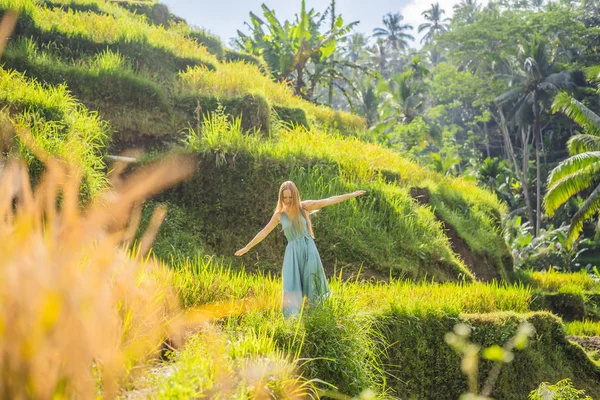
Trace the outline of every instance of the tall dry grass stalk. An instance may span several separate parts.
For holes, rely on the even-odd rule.
[[[32,189],[25,164],[18,160],[8,160],[0,172],[0,327],[0,397],[13,399],[66,397],[95,398],[99,391],[106,398],[114,397],[122,380],[127,377],[134,365],[155,354],[166,337],[171,336],[179,316],[179,301],[171,288],[168,270],[144,256],[149,247],[166,210],[157,210],[150,227],[142,238],[134,256],[129,254],[126,244],[131,243],[139,219],[130,217],[132,211],[146,198],[190,175],[194,169],[193,161],[183,156],[172,157],[134,172],[125,180],[119,178],[120,167],[115,168],[111,175],[113,186],[96,197],[83,211],[79,205],[80,171],[55,159],[50,159],[34,148],[35,155],[46,163],[46,171],[36,188]],[[20,135],[28,142],[26,132]]]

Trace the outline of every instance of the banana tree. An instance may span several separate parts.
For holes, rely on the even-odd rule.
[[[347,81],[351,83],[340,71],[345,67],[355,68],[361,68],[351,62],[335,59],[333,55],[339,44],[350,32],[358,22],[345,24],[340,14],[330,26],[326,27],[327,17],[331,10],[329,6],[323,14],[311,9],[306,11],[305,0],[302,0],[300,13],[296,14],[293,22],[286,21],[282,23],[278,20],[273,10],[262,4],[264,20],[252,12],[250,14],[250,23],[246,23],[250,30],[250,35],[238,31],[237,45],[246,52],[263,57],[269,66],[275,80],[292,82],[296,94],[313,101],[313,95],[316,85],[324,82],[337,81]]]

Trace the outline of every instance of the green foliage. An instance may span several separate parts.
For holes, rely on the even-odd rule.
[[[275,79],[279,81],[293,81],[296,95],[309,99],[313,99],[316,86],[320,83],[334,83],[333,79],[352,84],[339,70],[344,66],[353,66],[349,63],[338,61],[332,56],[342,38],[349,33],[356,22],[345,25],[342,17],[338,15],[327,31],[322,32],[322,26],[325,22],[325,17],[331,10],[327,9],[323,16],[313,9],[306,11],[305,0],[302,0],[300,13],[295,15],[295,21],[281,23],[277,18],[274,11],[263,4],[262,9],[265,21],[251,12],[249,26],[251,33],[247,35],[238,30],[237,45],[247,53],[262,57],[268,65]]]
[[[225,49],[224,54],[224,60],[228,62],[243,62],[251,64],[256,66],[267,75],[269,75],[269,68],[264,60],[258,56],[229,49]]]
[[[107,106],[97,108],[104,109],[110,104],[124,104],[134,107],[148,109],[164,107],[167,102],[166,95],[161,87],[150,79],[135,73],[129,63],[121,53],[112,51],[108,49],[81,60],[78,64],[68,63],[57,57],[53,51],[55,47],[50,45],[42,48],[34,41],[30,39],[19,39],[10,43],[3,56],[4,67],[21,71],[30,76],[47,83],[56,84],[66,83],[75,96],[85,103],[96,105],[100,102]]]
[[[467,389],[467,382],[459,368],[461,361],[457,354],[444,343],[444,336],[459,320],[472,328],[471,342],[482,347],[505,344],[515,333],[519,325],[525,320],[532,324],[537,334],[528,347],[514,354],[514,360],[502,369],[491,394],[493,398],[512,399],[523,399],[540,381],[561,379],[568,375],[586,387],[595,387],[593,381],[600,371],[582,351],[566,341],[560,321],[549,314],[532,314],[528,316],[519,316],[512,314],[475,314],[462,316],[432,312],[424,315],[413,315],[399,312],[392,309],[382,315],[386,340],[393,343],[387,350],[387,357],[383,361],[391,375],[387,382],[394,394],[418,398],[428,398],[432,392],[445,399],[455,399]],[[491,361],[483,361],[480,365],[478,382],[480,388],[495,364]]]
[[[336,390],[348,395],[357,395],[367,388],[373,388],[382,384],[377,382],[382,372],[379,366],[378,351],[376,347],[374,321],[366,315],[357,315],[354,308],[352,299],[346,297],[341,292],[336,298],[312,310],[308,310],[302,325],[303,345],[299,356],[309,360],[302,368],[303,375],[308,378],[317,378],[333,386]]]
[[[565,330],[567,335],[574,336],[578,336],[587,337],[585,336],[595,337],[600,336],[600,322],[596,321],[586,320],[581,321],[573,321],[565,324]]]
[[[600,117],[583,105],[565,93],[561,93],[554,99],[553,111],[565,113],[583,127],[585,134],[578,134],[569,139],[569,148],[571,157],[563,161],[553,169],[548,178],[548,191],[544,199],[545,210],[551,217],[558,208],[570,198],[581,192],[594,188],[579,209],[572,218],[565,246],[570,247],[575,241],[583,229],[583,224],[585,220],[595,217],[600,207],[600,186],[596,186],[598,182],[596,176],[600,166],[600,154],[598,146],[598,137],[600,126]]]
[[[586,395],[585,391],[576,389],[573,385],[570,379],[563,379],[555,384],[551,384],[547,382],[541,383],[538,388],[530,393],[528,399],[533,400],[542,400],[547,398],[551,398],[554,400],[592,400],[592,397]]]
[[[509,222],[506,227],[508,239],[511,243],[515,260],[515,265],[521,268],[526,268],[538,270],[545,270],[552,266],[557,269],[567,272],[577,271],[585,268],[589,270],[595,265],[583,264],[581,256],[585,254],[589,249],[589,240],[584,240],[580,239],[571,244],[569,242],[569,233],[570,229],[567,225],[554,229],[552,225],[546,229],[542,229],[535,238],[528,228],[528,224],[522,224],[518,217],[513,221]]]
[[[600,291],[600,285],[595,278],[584,270],[577,272],[559,272],[554,269],[550,268],[548,270],[542,271],[521,270],[518,274],[518,280],[536,289],[553,292],[561,291],[570,292],[592,291],[596,292]]]
[[[218,97],[207,95],[183,94],[176,100],[176,109],[184,113],[188,121],[195,120],[197,124],[205,120],[210,120],[213,113],[217,113],[221,117],[225,117],[223,122],[239,120],[239,129],[243,132],[252,132],[256,130],[261,132],[265,135],[269,134],[271,111],[269,105],[263,96],[256,94],[250,94],[239,96],[218,98]],[[226,124],[219,128],[225,131]]]

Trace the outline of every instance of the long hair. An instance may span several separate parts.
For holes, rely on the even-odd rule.
[[[290,220],[292,226],[298,233],[302,228],[302,224],[300,218],[300,214],[305,218],[307,225],[308,231],[311,237],[314,237],[312,226],[309,216],[309,214],[301,205],[301,201],[299,192],[293,181],[286,181],[280,186],[277,207],[276,205],[275,213],[279,213],[284,209],[283,194],[284,190],[290,190],[292,195],[292,201],[286,213]]]

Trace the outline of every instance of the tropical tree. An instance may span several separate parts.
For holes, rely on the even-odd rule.
[[[378,38],[374,44],[370,47],[367,50],[369,62],[375,70],[376,69],[381,76],[386,76],[386,70],[388,62],[388,58],[387,45],[384,39]]]
[[[582,231],[584,221],[594,217],[600,209],[600,117],[584,105],[570,96],[565,91],[556,96],[552,108],[554,112],[560,112],[565,114],[582,127],[584,133],[579,133],[571,137],[568,142],[568,147],[571,157],[563,161],[555,168],[551,172],[548,179],[548,191],[544,199],[544,206],[547,214],[552,217],[557,209],[569,199],[574,196],[581,193],[589,193],[585,201],[572,218],[567,237],[568,246],[572,245]]]
[[[402,24],[404,17],[399,13],[388,13],[383,18],[383,24],[386,28],[375,28],[373,32],[373,36],[384,39],[388,42],[390,47],[395,50],[403,50],[409,47],[408,40],[414,40],[413,36],[405,32],[413,29],[413,26],[409,24]]]
[[[477,0],[461,0],[460,3],[453,6],[454,12],[453,21],[470,24],[475,21],[475,17],[477,13],[481,7]]]
[[[364,80],[360,83],[358,92],[359,102],[359,113],[365,117],[368,127],[371,127],[377,120],[377,114],[379,102],[379,96],[376,87],[372,78],[368,76],[363,79]]]
[[[548,103],[557,90],[569,87],[571,83],[571,75],[565,71],[558,71],[556,55],[551,54],[548,41],[535,33],[530,39],[519,46],[519,55],[517,59],[516,72],[507,76],[509,80],[510,89],[495,99],[499,104],[508,103],[512,106],[511,114],[519,123],[533,126],[533,138],[536,156],[536,220],[534,234],[539,231],[541,220],[541,174],[540,157],[542,136],[541,115]]]
[[[344,47],[345,51],[345,55],[349,61],[353,63],[357,63],[362,57],[365,51],[365,49],[368,43],[368,39],[364,33],[354,33],[347,38],[346,43]]]
[[[265,20],[250,12],[250,23],[246,23],[252,33],[248,35],[238,31],[237,45],[243,50],[251,54],[262,56],[269,66],[275,79],[282,81],[293,81],[296,95],[312,100],[315,87],[319,84],[327,85],[331,82],[344,82],[353,85],[342,72],[344,67],[349,68],[360,68],[345,60],[334,59],[333,55],[339,43],[351,30],[358,22],[345,24],[340,14],[326,31],[325,29],[327,14],[333,11],[330,6],[323,14],[317,12],[313,9],[306,10],[305,1],[302,0],[300,13],[296,14],[293,22],[286,21],[282,24],[275,16],[275,12],[263,4],[262,8]]]
[[[434,3],[436,4],[431,4],[431,9],[425,10],[422,14],[428,22],[419,25],[418,29],[418,33],[425,31],[427,31],[421,40],[421,43],[425,42],[427,43],[432,42],[435,37],[440,34],[447,32],[449,26],[447,22],[449,20],[448,18],[442,19],[443,14],[445,14],[445,10],[441,9],[439,3]]]
[[[423,108],[425,99],[425,87],[421,81],[413,79],[410,73],[394,74],[389,81],[385,80],[378,81],[378,93],[380,94],[382,101],[380,108],[380,113],[383,124],[396,123],[410,123],[420,112]]]

